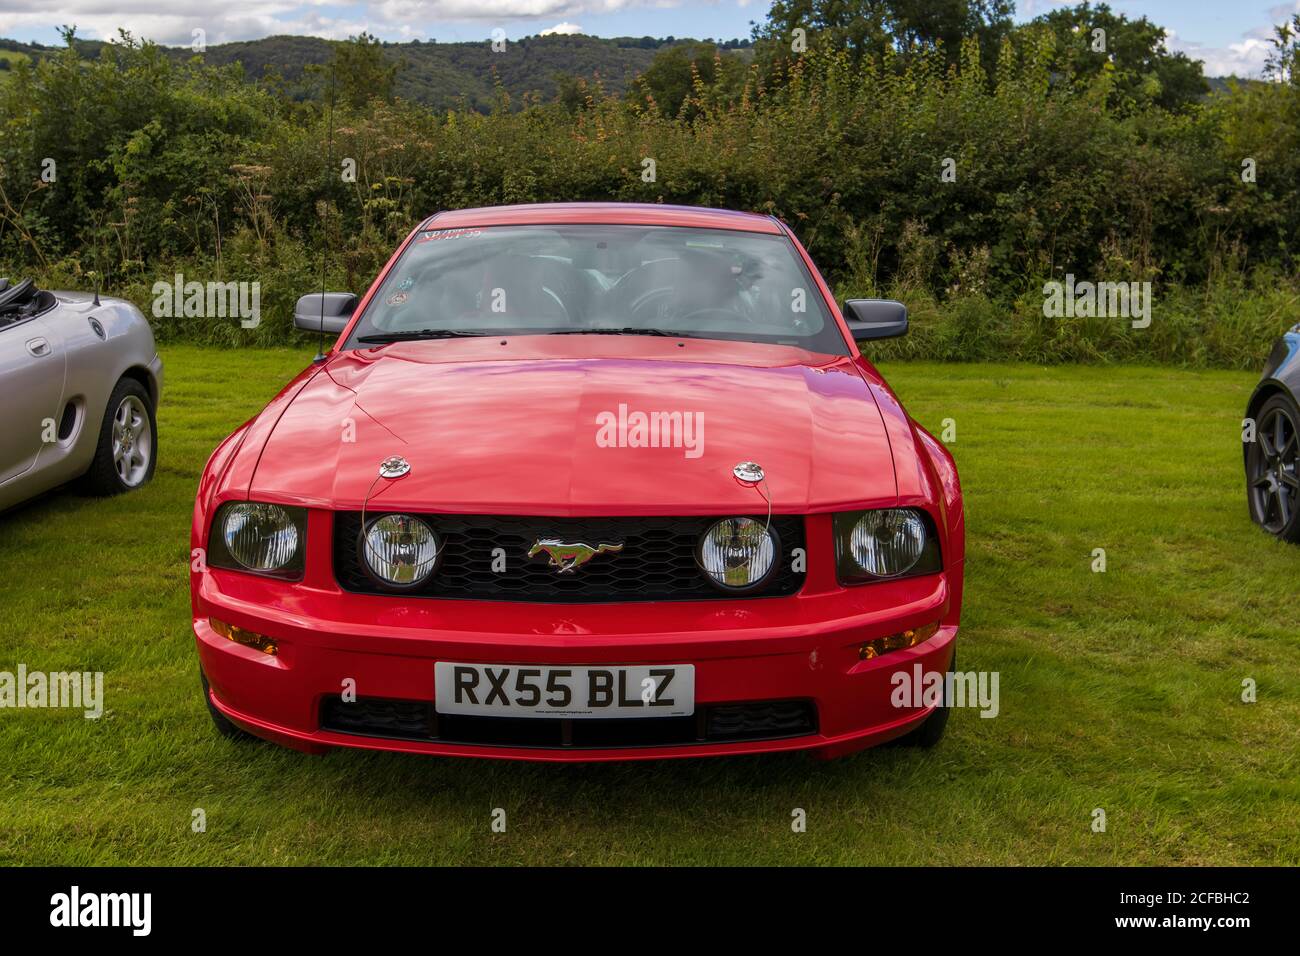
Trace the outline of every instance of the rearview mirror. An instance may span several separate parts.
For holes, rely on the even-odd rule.
[[[295,305],[294,320],[295,328],[311,332],[323,332],[337,335],[344,330],[356,309],[357,297],[351,293],[330,292],[328,293],[314,293],[302,296]]]
[[[846,301],[843,310],[846,322],[855,340],[868,340],[892,338],[905,335],[908,329],[907,307],[897,300],[877,299],[856,299]]]

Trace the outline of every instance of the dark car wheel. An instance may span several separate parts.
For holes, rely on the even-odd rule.
[[[1300,413],[1291,397],[1279,393],[1265,402],[1256,416],[1255,442],[1248,444],[1246,459],[1247,491],[1251,518],[1269,533],[1289,542],[1300,542],[1300,472],[1296,466],[1300,455]]]
[[[929,749],[938,744],[944,735],[951,710],[952,701],[947,694],[947,682],[945,682],[944,698],[940,705],[916,728],[896,740],[897,745]],[[947,673],[951,673],[955,670],[956,657],[955,651]]]
[[[226,739],[250,742],[261,740],[238,727],[216,708],[211,699],[209,684],[205,675],[200,668],[200,675],[203,698],[214,726],[218,733]]]
[[[83,488],[89,494],[103,496],[116,495],[139,487],[151,480],[156,467],[158,445],[155,412],[149,394],[141,384],[133,379],[123,378],[115,386],[103,414],[96,451],[90,467],[82,481]]]

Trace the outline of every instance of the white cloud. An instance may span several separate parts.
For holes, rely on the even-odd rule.
[[[540,31],[540,35],[544,36],[555,35],[578,35],[584,33],[580,25],[568,22],[562,22],[551,27]]]
[[[345,0],[227,0],[218,7],[209,0],[63,0],[53,12],[47,0],[0,0],[0,36],[13,36],[16,29],[45,30],[59,23],[77,24],[79,36],[90,39],[113,39],[121,27],[139,37],[170,45],[189,45],[195,28],[204,30],[209,45],[285,33],[341,39],[365,31],[388,39],[427,34],[429,26],[450,21],[473,22],[493,27],[510,21],[546,19],[556,23],[551,32],[573,33],[581,30],[572,18],[617,12],[638,7],[679,7],[681,0],[366,0],[352,5]],[[343,13],[331,17],[318,8],[327,7]]]
[[[1071,0],[1020,0],[1018,7],[1018,14],[1025,19],[1030,19],[1043,14],[1054,8],[1066,5]]]
[[[1173,49],[1187,53],[1191,58],[1203,60],[1205,76],[1219,76],[1260,77],[1265,61],[1272,48],[1266,41],[1249,38],[1220,48],[1204,47],[1198,44],[1185,44],[1173,45]]]
[[[366,6],[371,12],[380,11],[390,21],[418,19],[427,22],[442,20],[494,23],[524,19],[556,19],[568,24],[570,17],[615,13],[630,9],[647,7],[660,8],[680,6],[681,0],[379,0]],[[1,6],[10,0],[0,0]],[[66,0],[75,3],[85,0]]]
[[[1246,78],[1257,78],[1261,76],[1265,62],[1273,49],[1271,41],[1274,35],[1274,25],[1289,21],[1292,16],[1300,12],[1300,0],[1276,6],[1268,11],[1269,23],[1242,32],[1240,41],[1217,47],[1182,40],[1170,29],[1169,47],[1173,50],[1184,52],[1191,58],[1203,61],[1205,76],[1236,76]]]
[[[1272,47],[1269,41],[1273,35],[1273,25],[1287,21],[1300,11],[1300,0],[1290,0],[1272,7],[1267,11],[1268,22],[1242,32],[1238,41],[1216,46],[1184,39],[1157,13],[1147,13],[1148,18],[1166,29],[1168,49],[1185,53],[1191,58],[1203,61],[1205,75],[1210,76],[1222,76],[1259,77]],[[1028,20],[1062,6],[1073,5],[1074,0],[1018,0],[1017,20]],[[1141,10],[1126,9],[1122,12],[1131,17],[1142,16]]]
[[[0,0],[0,35],[12,35],[13,27],[47,29],[56,23],[76,24],[79,37],[91,39],[114,39],[119,29],[126,29],[135,36],[168,45],[190,45],[195,30],[203,29],[208,45],[285,33],[343,39],[367,29],[366,20],[349,21],[323,15],[312,7],[324,5],[326,0],[284,3],[273,0],[229,0],[217,11],[208,0],[119,0],[67,0],[53,17],[48,6],[36,0]]]
[[[1257,78],[1261,76],[1265,62],[1273,48],[1269,41],[1273,34],[1272,26],[1261,26],[1252,29],[1243,34],[1240,41],[1220,47],[1211,47],[1200,43],[1184,40],[1169,30],[1168,46],[1172,51],[1183,52],[1192,58],[1203,61],[1205,76],[1232,76]]]

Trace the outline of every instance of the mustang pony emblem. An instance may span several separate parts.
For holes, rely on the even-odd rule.
[[[594,547],[583,543],[569,543],[551,538],[536,540],[527,555],[531,558],[544,551],[549,557],[549,565],[558,569],[557,574],[571,573],[578,567],[585,564],[598,554],[619,552],[624,548],[623,544],[600,543]]]

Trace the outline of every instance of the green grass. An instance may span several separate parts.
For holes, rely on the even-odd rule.
[[[1191,864],[1300,863],[1296,810],[1300,803],[1300,605],[1295,601],[1300,549],[1280,546],[1250,526],[1243,502],[1238,429],[1252,374],[1128,368],[891,364],[884,370],[915,417],[936,433],[952,417],[969,514],[968,577],[960,666],[1001,674],[1001,715],[988,721],[971,709],[955,712],[944,743],[929,753],[887,747],[827,765],[796,756],[601,766],[539,766],[340,751],[318,759],[267,745],[234,745],[214,735],[199,696],[186,590],[189,515],[197,476],[216,441],[256,410],[309,358],[308,350],[224,352],[167,348],[168,388],[161,411],[162,463],[151,487],[107,502],[55,494],[0,518],[0,670],[103,670],[109,712],[97,722],[66,711],[0,711],[0,862],[34,864],[491,863]],[[792,809],[807,810],[807,833],[791,833]],[[1241,682],[1257,681],[1258,703],[1241,703]],[[1108,571],[1092,573],[1092,549],[1106,548]],[[492,809],[507,810],[507,832],[491,832]],[[1097,806],[1108,813],[1106,833],[1089,829]],[[206,811],[206,833],[190,830],[194,808]]]

